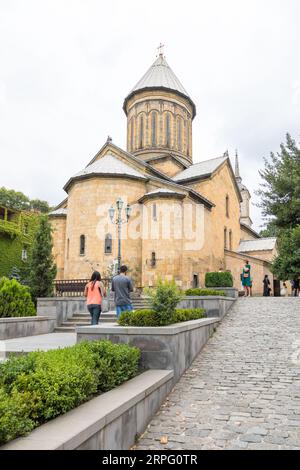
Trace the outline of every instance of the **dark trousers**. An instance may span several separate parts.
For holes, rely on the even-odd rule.
[[[90,304],[92,305],[88,305],[87,307],[91,316],[91,325],[97,325],[100,317],[101,311],[101,305],[97,304]]]

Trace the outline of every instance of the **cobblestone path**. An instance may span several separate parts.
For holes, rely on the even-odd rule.
[[[243,298],[238,300],[232,309],[199,355],[177,384],[138,442],[137,449],[300,449],[300,298]],[[161,444],[161,439],[165,435],[168,439],[167,444]]]

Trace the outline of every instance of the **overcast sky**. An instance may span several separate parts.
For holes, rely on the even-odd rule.
[[[228,149],[233,160],[235,148],[239,150],[241,171],[244,182],[252,192],[259,187],[258,169],[263,167],[263,157],[268,156],[271,150],[277,151],[287,131],[299,142],[300,106],[300,63],[299,59],[300,37],[300,0],[125,0],[0,0],[0,185],[22,191],[30,197],[44,199],[55,205],[67,196],[62,188],[70,176],[82,169],[104,144],[109,133],[114,143],[126,149],[126,119],[122,108],[124,98],[154,61],[159,43],[165,44],[165,53],[167,61],[197,106],[197,114],[193,126],[193,158],[195,162],[222,155]],[[252,206],[252,216],[256,230],[261,224],[260,210]],[[253,194],[253,202],[258,200]]]

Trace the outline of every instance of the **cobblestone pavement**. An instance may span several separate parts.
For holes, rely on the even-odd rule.
[[[243,298],[238,300],[232,309],[199,355],[177,384],[138,442],[136,449],[300,449],[300,298]],[[168,439],[167,444],[161,444],[161,440],[165,435]]]

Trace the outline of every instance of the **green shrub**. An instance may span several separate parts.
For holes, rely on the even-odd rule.
[[[233,287],[233,278],[231,273],[229,272],[209,272],[211,273],[206,273],[205,280],[205,286],[208,287]]]
[[[36,352],[23,356],[15,357],[0,365],[0,444],[9,440],[25,434],[44,422],[70,410],[91,398],[95,394],[109,390],[137,375],[140,350],[126,345],[114,344],[108,341],[96,341],[94,342],[83,342],[72,347],[44,352]]]
[[[205,317],[205,309],[195,308],[193,309],[176,309],[175,318],[174,318],[177,323],[182,322],[200,319],[204,317]]]
[[[142,310],[137,310],[129,312],[123,312],[120,316],[118,322],[121,326],[160,326],[159,318],[155,311],[150,309],[140,309]]]
[[[167,325],[172,323],[172,319],[177,305],[182,297],[181,291],[174,281],[165,281],[159,280],[157,287],[153,290],[149,289],[147,291],[150,297],[150,304],[151,308],[157,315],[159,325]]]
[[[124,312],[120,315],[119,320],[119,324],[123,326],[156,327],[161,326],[160,319],[156,312],[150,309],[146,309],[144,310],[137,310],[130,312]],[[176,309],[173,314],[169,324],[171,324],[193,320],[205,317],[205,309]]]
[[[36,314],[35,308],[30,295],[29,290],[26,286],[22,285],[14,279],[9,280],[9,279],[4,277],[0,279],[0,317],[16,317],[31,316],[35,316]]]
[[[220,291],[211,289],[207,289],[193,288],[194,289],[189,289],[185,291],[185,295],[188,296],[226,296],[226,294],[224,291]]]

